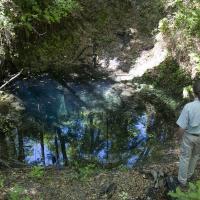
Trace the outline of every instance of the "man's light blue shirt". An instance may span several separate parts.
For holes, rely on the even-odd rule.
[[[187,130],[185,131],[192,134],[200,134],[200,102],[197,97],[194,101],[189,103],[185,105],[176,123],[182,128]]]

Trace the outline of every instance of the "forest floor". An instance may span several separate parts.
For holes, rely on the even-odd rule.
[[[31,199],[36,200],[103,200],[107,199],[116,200],[168,200],[167,191],[164,185],[164,179],[168,176],[177,176],[178,166],[178,149],[168,149],[161,151],[162,159],[154,161],[148,164],[142,165],[128,170],[122,167],[115,169],[103,169],[99,170],[95,169],[92,171],[88,168],[82,168],[82,170],[77,170],[74,168],[69,168],[57,169],[53,167],[45,169],[43,174],[37,171],[33,174],[33,169],[29,168],[19,168],[5,169],[0,171],[0,199],[4,200],[8,199],[15,200],[27,200]],[[196,171],[196,179],[200,179],[200,166]]]

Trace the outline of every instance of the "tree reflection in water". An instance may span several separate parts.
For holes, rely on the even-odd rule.
[[[122,164],[130,167],[143,157],[148,155],[149,149],[146,144],[148,139],[147,126],[153,126],[153,114],[150,120],[141,101],[140,105],[128,106],[124,105],[121,99],[118,95],[116,91],[112,89],[112,84],[108,81],[92,81],[86,84],[68,83],[67,87],[61,87],[61,85],[47,76],[43,76],[36,79],[27,80],[16,82],[13,87],[15,88],[15,94],[25,102],[26,109],[24,121],[18,129],[23,140],[18,146],[18,153],[21,148],[26,162],[30,164],[37,164],[50,165],[54,164],[65,165],[75,162],[94,162],[103,165],[109,165],[116,166]]]

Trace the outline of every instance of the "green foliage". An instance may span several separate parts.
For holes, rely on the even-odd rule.
[[[93,175],[94,175],[95,172],[99,170],[98,169],[95,164],[88,164],[85,166],[81,165],[81,163],[75,162],[73,163],[74,165],[75,172],[76,171],[79,173],[75,173],[74,176],[75,179],[81,179],[79,180],[84,181],[86,180]]]
[[[198,73],[200,72],[200,57],[199,52],[195,52],[197,53],[190,53],[189,55],[191,60],[195,62],[197,67]]]
[[[179,187],[176,190],[176,192],[170,192],[169,194],[170,196],[175,198],[179,200],[200,200],[200,181],[197,181],[195,184],[191,183],[189,183],[189,187],[188,191],[182,192],[184,191],[181,191]]]
[[[44,11],[44,17],[47,21],[49,23],[60,22],[61,19],[66,16],[76,8],[78,8],[78,3],[74,0],[61,0],[57,1],[54,1],[54,3],[53,5],[49,5]]]
[[[72,31],[71,23],[73,18],[72,13],[74,13],[80,9],[79,3],[75,0],[52,0],[54,1],[47,0],[43,1],[37,0],[12,0],[7,3],[7,0],[5,0],[1,3],[0,1],[0,25],[4,25],[0,29],[0,42],[4,44],[0,44],[0,60],[2,55],[14,63],[21,68],[34,65],[34,67],[37,66],[38,71],[44,71],[39,68],[44,65],[44,63],[48,64],[52,61],[48,58],[55,60],[56,55],[60,61],[61,52],[69,43],[64,46],[60,44],[65,43],[66,39],[63,39],[64,34],[68,42],[69,29],[71,33]],[[59,42],[53,37],[58,35],[59,39]],[[52,41],[56,41],[52,45],[51,44]],[[53,53],[53,56],[49,55]],[[38,65],[39,62],[42,65]]]
[[[8,195],[10,197],[7,199],[12,200],[30,200],[30,199],[27,195],[23,194],[25,193],[25,189],[22,187],[18,185],[16,185],[12,188],[11,189]]]
[[[96,1],[90,0],[86,1],[72,0],[47,0],[43,1],[37,0],[10,0],[3,12],[6,17],[10,22],[15,35],[15,39],[11,45],[15,51],[10,54],[12,61],[15,65],[28,70],[32,73],[40,73],[52,71],[55,73],[58,71],[64,71],[68,68],[75,67],[70,65],[79,50],[81,50],[87,46],[91,46],[94,40],[101,52],[96,52],[100,55],[105,55],[113,49],[107,46],[108,43],[113,45],[113,48],[118,48],[115,41],[119,39],[117,33],[126,32],[129,28],[133,28],[139,31],[139,35],[151,33],[157,26],[158,21],[163,17],[163,6],[160,0],[147,1],[143,0],[132,4],[132,1],[122,1],[118,0],[104,1]],[[92,47],[84,53],[87,54],[84,59],[91,61],[88,55],[92,52]],[[23,73],[27,73],[25,69]],[[138,20],[134,21],[136,17]],[[71,73],[67,71],[66,74]]]
[[[193,92],[192,85],[190,85],[188,86],[183,88],[183,98],[187,99],[191,99],[189,98],[193,97]]]
[[[148,84],[153,85],[155,89],[157,89],[162,90],[165,94],[166,95],[175,99],[177,99],[181,100],[182,98],[183,88],[189,85],[191,85],[192,81],[189,75],[184,70],[180,68],[176,62],[172,59],[168,59],[151,72],[145,73],[142,79],[142,81]]]
[[[178,10],[177,11],[175,15],[175,28],[178,29],[183,29],[187,31],[190,35],[195,35],[199,37],[200,37],[200,4],[199,0],[191,0],[188,2],[186,2],[182,0],[179,0],[175,2]]]
[[[162,18],[164,19],[160,20],[159,25],[159,30],[163,33],[167,34],[169,31],[169,23],[167,18]]]
[[[16,128],[16,124],[17,124],[20,117],[20,112],[19,112],[21,108],[19,103],[15,97],[11,95],[7,94],[2,94],[1,92],[0,97],[0,133],[3,133],[8,135],[12,130]]]
[[[168,107],[168,112],[169,110],[169,109],[175,111],[176,107],[177,109],[178,101],[176,101],[176,100],[172,98],[168,95],[162,90],[160,89],[150,88],[146,88],[141,90],[141,94],[142,96],[146,96],[146,98],[151,98],[152,105],[153,104],[157,104],[162,108],[166,107],[163,105],[166,105]],[[181,97],[176,97],[179,98]],[[145,97],[144,98],[145,100]]]
[[[127,192],[122,191],[119,195],[119,196],[121,200],[125,200],[129,199],[128,194]]]
[[[5,8],[5,3],[4,1],[0,1],[0,59],[5,57],[7,49],[8,46],[10,49],[10,50],[12,49],[11,44],[11,42],[14,37],[13,27],[14,27],[12,22],[10,18],[7,15],[6,17]],[[1,63],[0,61],[0,65],[1,67]]]
[[[168,46],[173,50],[173,56],[175,52],[177,58],[183,65],[187,66],[188,71],[191,71],[193,77],[194,73],[195,72],[200,70],[200,64],[199,49],[198,45],[200,37],[200,0],[188,0],[190,1],[182,0],[172,0],[168,1],[165,1],[167,6],[169,9],[169,13],[167,17],[160,21],[159,28],[161,32],[168,36],[171,41]],[[194,71],[190,69],[193,67]]]
[[[162,0],[151,0],[153,1],[139,0],[141,1],[136,1],[136,6],[138,6],[138,10],[139,14],[137,21],[138,21],[137,23],[139,24],[138,29],[140,29],[142,35],[143,34],[152,34],[153,30],[157,28],[159,21],[159,20],[163,18],[165,14],[164,11],[164,5]]]
[[[4,186],[5,179],[4,178],[1,174],[0,177],[0,188],[3,188]]]
[[[44,175],[45,172],[43,167],[39,166],[35,166],[33,167],[32,168],[32,169],[30,173],[30,177],[38,179],[41,179]]]
[[[91,176],[95,173],[96,167],[94,164],[88,164],[87,166],[80,168],[79,169],[79,176],[80,180],[85,180]]]
[[[3,133],[7,134],[7,135],[15,128],[14,123],[12,119],[6,117],[0,116],[0,132]]]
[[[19,117],[19,111],[17,111],[13,108],[11,107],[9,103],[11,102],[6,102],[2,101],[1,96],[0,97],[0,133],[3,133],[8,135],[13,129],[15,129],[17,121],[18,121]]]
[[[22,199],[24,200],[31,200],[31,198],[27,196]],[[40,200],[41,200],[41,199],[40,198]]]
[[[161,32],[168,36],[169,51],[172,49],[173,54],[171,54],[176,56],[178,61],[184,65],[191,73],[193,77],[195,71],[199,71],[200,67],[199,49],[198,45],[200,37],[200,0],[188,0],[190,1],[182,0],[170,0],[166,2],[169,13],[167,17],[160,21],[160,25],[159,27]],[[194,67],[196,69],[193,71]]]
[[[125,172],[127,172],[129,170],[128,167],[124,166],[126,165],[120,164],[122,165],[119,165],[117,169],[120,171]]]
[[[50,24],[53,23],[60,22],[61,19],[65,17],[75,9],[79,7],[77,2],[74,0],[58,0],[42,2],[37,0],[30,0],[32,1],[26,0],[14,0],[15,3],[18,8],[18,12],[16,9],[17,16],[16,14],[14,18],[11,13],[8,12],[10,17],[16,22],[19,22],[15,25],[19,26],[24,27],[29,31],[32,31],[36,22],[45,22]]]
[[[21,199],[21,195],[24,191],[25,190],[21,187],[17,185],[15,185],[11,190],[9,193],[9,199],[12,200],[17,200]]]
[[[96,164],[88,164],[84,165],[86,164],[81,162],[76,161],[75,160],[72,164],[74,170],[73,171],[72,176],[71,174],[71,179],[74,179],[84,181],[91,177],[93,175],[97,172],[100,172],[101,171],[100,168],[97,167]]]

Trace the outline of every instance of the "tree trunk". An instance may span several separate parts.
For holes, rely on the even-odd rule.
[[[93,116],[90,116],[90,132],[89,130],[90,134],[90,153],[92,159],[92,155],[94,150],[94,136],[93,121]]]
[[[15,140],[14,136],[13,135],[9,137],[9,152],[10,158],[16,159],[17,155],[16,147]]]
[[[106,120],[106,142],[107,140],[106,144],[107,148],[106,146],[107,151],[106,151],[107,153],[106,157],[107,155],[107,161],[109,158],[109,140],[108,142],[109,138],[109,120],[107,115]]]
[[[59,155],[58,142],[57,136],[55,136],[55,143],[56,157],[56,162],[58,165],[59,159]]]
[[[68,160],[66,152],[65,142],[63,136],[62,138],[61,133],[59,129],[57,132],[59,140],[60,140],[61,150],[62,152],[64,165],[67,166],[68,164]]]
[[[24,152],[24,146],[23,139],[23,135],[20,130],[19,132],[18,130],[18,143],[19,149],[18,160],[20,161],[24,161],[25,157]]]
[[[0,136],[0,159],[4,160],[8,160],[9,156],[8,146],[7,143],[5,133],[2,133],[1,131]]]
[[[40,134],[40,138],[41,152],[42,160],[44,167],[45,165],[45,157],[44,144],[44,135],[42,131]]]

